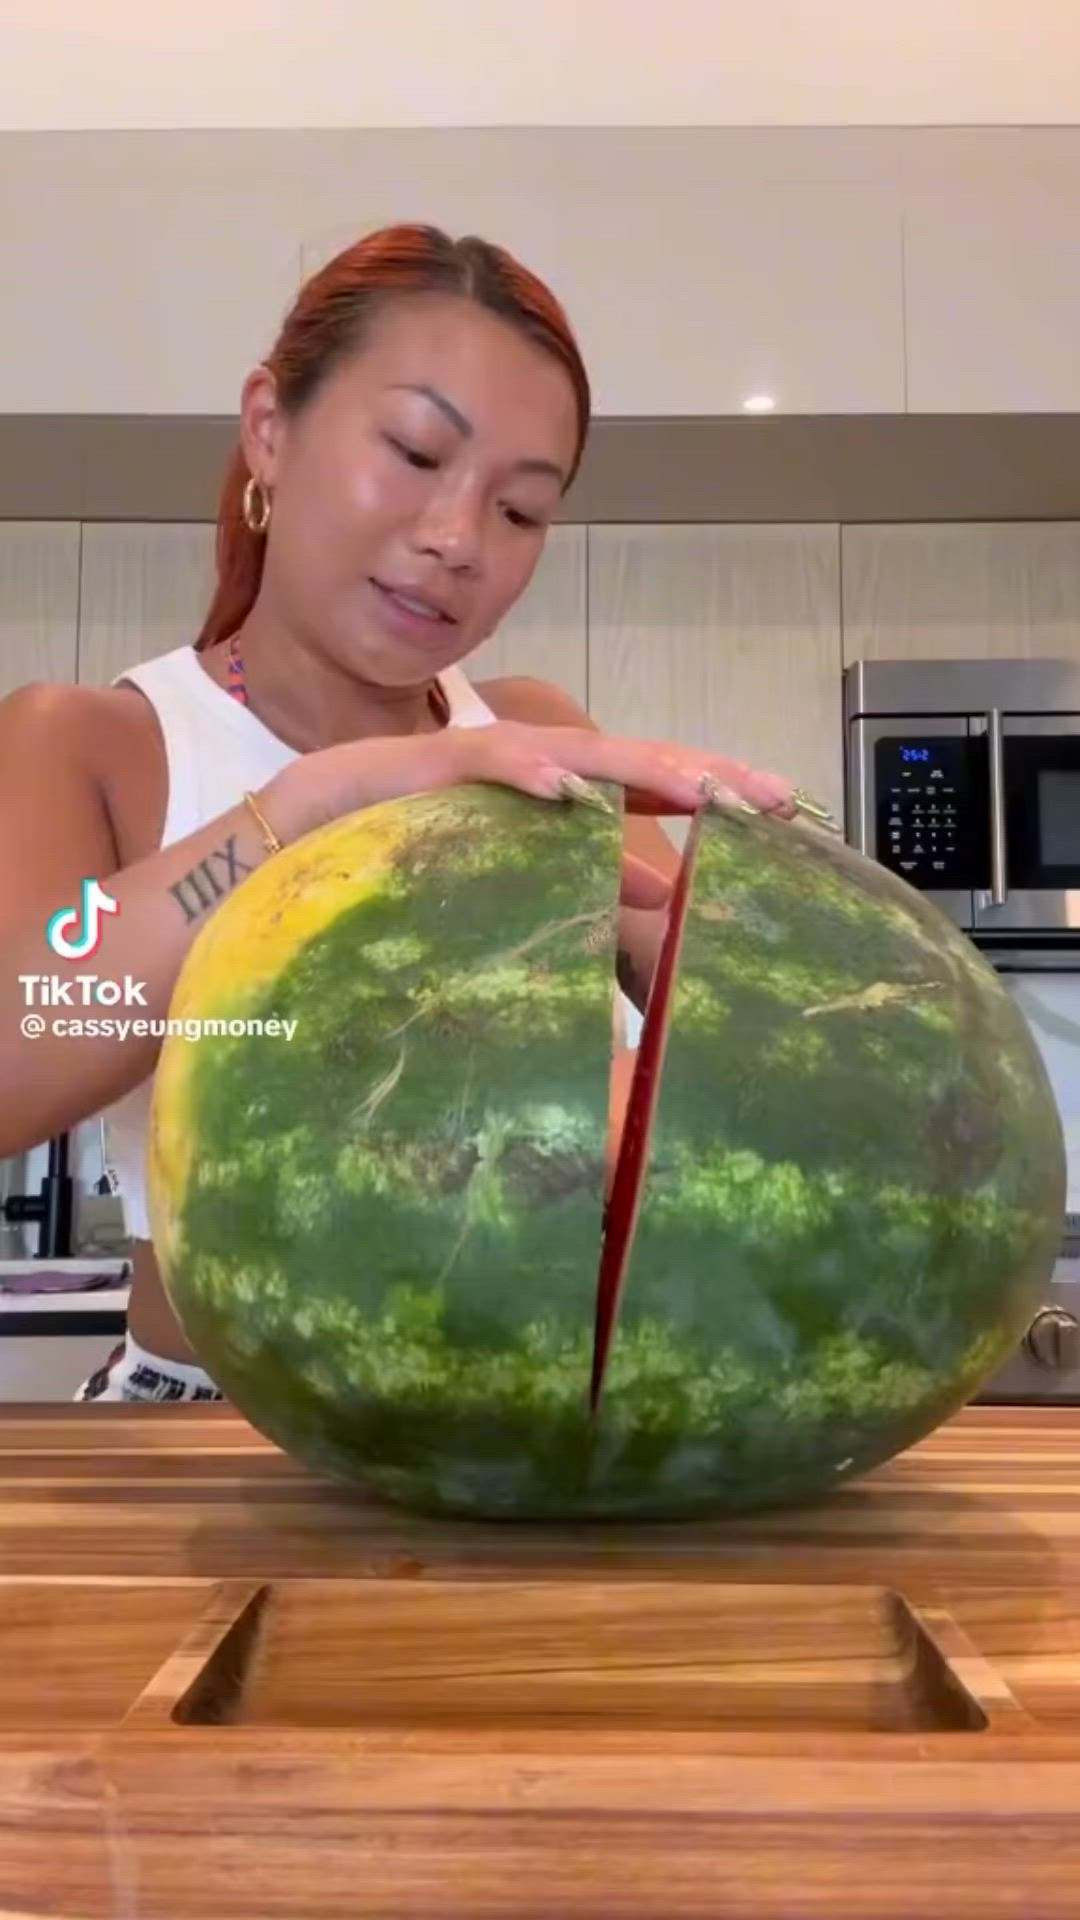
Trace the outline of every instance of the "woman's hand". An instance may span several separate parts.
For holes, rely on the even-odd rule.
[[[677,815],[696,811],[705,793],[790,819],[799,810],[797,797],[788,781],[735,760],[676,744],[607,735],[589,729],[500,721],[478,729],[447,728],[440,734],[350,742],[306,754],[276,775],[260,792],[271,823],[283,837],[291,838],[356,809],[401,796],[465,783],[492,782],[552,801],[575,797],[575,782],[605,781],[624,787],[629,812]]]
[[[792,784],[776,775],[760,772],[732,758],[707,754],[684,745],[607,734],[584,728],[539,726],[504,720],[489,728],[457,733],[457,741],[472,769],[464,774],[465,779],[496,779],[542,797],[562,797],[567,774],[587,781],[602,780],[624,787],[629,812],[683,814],[700,807],[706,784],[735,800],[742,800],[759,810],[791,818],[798,808]]]

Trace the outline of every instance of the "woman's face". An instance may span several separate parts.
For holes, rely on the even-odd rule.
[[[486,309],[453,297],[424,296],[387,307],[374,325],[365,346],[333,372],[296,417],[278,411],[271,379],[260,371],[245,388],[243,423],[249,466],[273,497],[262,592],[277,621],[362,678],[386,687],[419,684],[473,650],[497,625],[532,577],[577,446],[577,417],[573,383],[557,361]]]

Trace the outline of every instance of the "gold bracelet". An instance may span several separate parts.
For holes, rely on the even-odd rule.
[[[276,853],[283,850],[284,844],[278,837],[263,814],[251,791],[245,790],[243,794],[244,801],[253,815],[260,828],[265,845],[269,853]]]

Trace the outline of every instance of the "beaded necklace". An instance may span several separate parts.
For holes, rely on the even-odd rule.
[[[246,706],[250,704],[247,690],[246,677],[242,658],[240,654],[237,634],[233,633],[229,638],[227,660],[227,679],[226,684],[228,693]]]

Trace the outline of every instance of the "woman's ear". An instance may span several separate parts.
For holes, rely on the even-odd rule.
[[[265,490],[272,490],[277,478],[284,421],[278,397],[275,377],[267,366],[261,364],[248,375],[242,390],[240,413],[240,440],[249,471]]]

